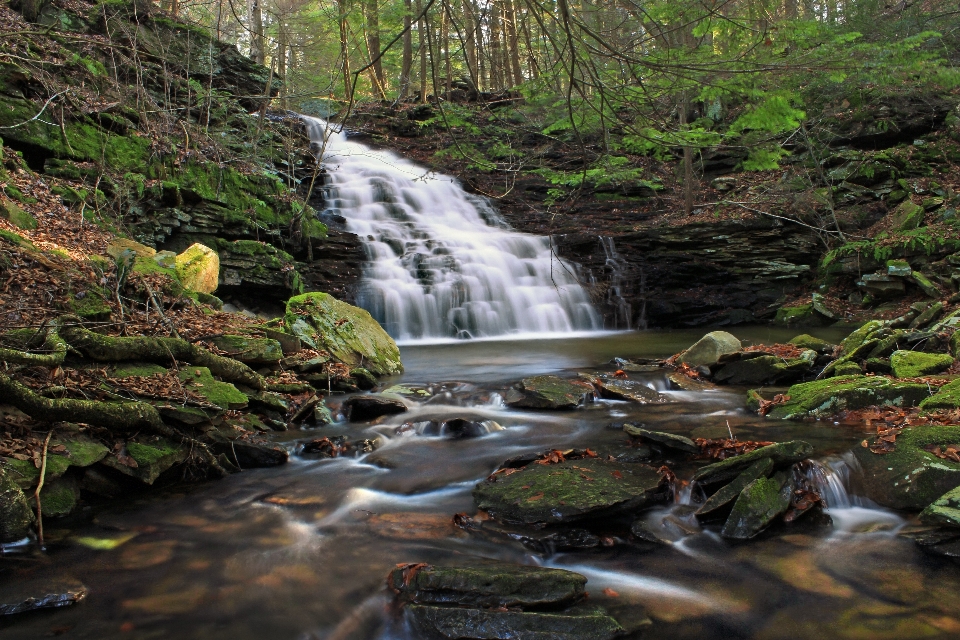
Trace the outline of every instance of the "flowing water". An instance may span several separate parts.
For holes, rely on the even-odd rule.
[[[566,376],[605,367],[611,357],[664,357],[695,341],[701,331],[619,333],[580,339],[480,341],[402,347],[407,372],[389,383],[431,386],[433,395],[406,413],[375,424],[344,424],[282,435],[292,448],[296,439],[345,433],[352,438],[382,436],[384,447],[359,459],[320,460],[294,456],[286,467],[249,471],[200,486],[91,511],[86,522],[70,527],[48,524],[49,552],[5,559],[7,580],[82,580],[90,594],[79,606],[0,621],[0,637],[14,639],[59,636],[74,638],[373,639],[417,640],[389,610],[383,579],[391,567],[402,562],[462,562],[491,559],[572,569],[586,575],[591,598],[624,613],[645,607],[654,624],[645,637],[715,639],[957,637],[960,577],[954,565],[929,559],[895,534],[904,517],[872,506],[856,496],[856,470],[844,454],[866,436],[864,427],[823,422],[794,423],[768,420],[744,412],[742,389],[696,392],[670,391],[663,374],[631,374],[670,395],[671,403],[646,406],[603,400],[577,410],[553,413],[507,409],[499,399],[507,386],[525,374],[551,372]],[[689,516],[690,491],[682,492],[674,506],[649,512],[647,518],[662,524],[675,543],[658,547],[617,539],[611,546],[578,552],[551,553],[529,550],[517,542],[476,537],[452,526],[453,514],[475,512],[470,490],[506,458],[525,452],[588,446],[602,452],[623,450],[626,438],[607,424],[640,421],[650,428],[696,436],[721,436],[729,425],[740,439],[805,439],[815,446],[818,463],[810,467],[809,478],[825,495],[833,525],[801,520],[744,544],[732,544],[718,537],[716,527],[699,528]],[[399,426],[452,417],[494,421],[504,428],[476,438],[455,439]],[[739,338],[757,341],[785,340],[790,331],[734,329]],[[694,470],[684,459],[665,460],[682,479]]]
[[[530,333],[566,333],[602,329],[602,322],[576,278],[573,266],[557,258],[549,238],[512,232],[486,199],[466,193],[453,178],[430,171],[388,151],[375,150],[347,139],[345,133],[332,129],[324,120],[303,116],[316,153],[328,171],[328,213],[345,217],[348,230],[361,237],[368,257],[358,301],[398,340],[446,337],[471,338]]]

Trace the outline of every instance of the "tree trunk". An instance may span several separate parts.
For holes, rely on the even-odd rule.
[[[420,60],[419,80],[420,82],[419,100],[422,104],[426,102],[427,86],[427,50],[425,32],[426,26],[424,17],[420,17],[418,21],[418,41]],[[422,0],[417,0],[416,3],[418,17],[422,12]]]
[[[371,82],[375,93],[382,100],[386,99],[382,60],[377,58],[380,52],[380,38],[378,4],[378,0],[365,0],[364,11],[366,23],[366,36],[369,60],[373,61],[371,69]]]
[[[491,85],[494,90],[498,91],[503,89],[504,85],[504,78],[501,51],[501,17],[500,4],[498,0],[494,0],[492,4],[493,11],[490,22],[490,32],[489,41],[491,54],[490,55],[490,69]]]
[[[442,15],[440,35],[440,41],[444,58],[445,70],[445,96],[448,101],[452,88],[452,66],[450,52],[450,38],[449,34],[450,16],[449,3],[445,0],[442,6]]]
[[[693,148],[689,144],[685,144],[683,148],[683,167],[684,175],[683,182],[684,204],[684,214],[688,216],[692,215],[694,198]],[[680,103],[680,122],[681,130],[686,131],[688,122],[688,112],[690,105],[685,91],[682,95]]]
[[[477,27],[476,22],[476,15],[473,4],[473,0],[463,0],[464,21],[466,60],[469,75],[474,88],[479,88],[480,84],[480,80],[478,72],[478,61],[476,39],[475,35]]]
[[[347,15],[348,9],[347,4],[347,0],[338,0],[338,9],[340,16],[339,25],[340,47],[345,99],[351,102],[353,97],[352,83],[350,75],[348,31]]]
[[[506,29],[507,35],[507,44],[512,68],[514,85],[520,85],[523,81],[523,77],[520,65],[518,32],[516,26],[516,14],[512,0],[504,0]]]
[[[411,21],[412,4],[411,0],[404,0],[404,13],[403,26],[405,30],[402,43],[402,57],[401,72],[399,82],[399,90],[398,101],[405,100],[409,92],[410,79],[412,63],[412,44]]]
[[[280,96],[281,107],[287,110],[287,89],[286,85],[287,67],[287,53],[288,45],[286,28],[281,17],[278,21],[277,69],[277,74],[281,83]]]
[[[263,18],[261,0],[250,0],[249,5],[250,36],[251,40],[250,51],[250,57],[256,62],[261,65],[265,63],[265,46],[264,39]]]

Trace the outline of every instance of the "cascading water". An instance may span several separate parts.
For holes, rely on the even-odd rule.
[[[433,173],[394,154],[352,142],[321,119],[303,116],[314,150],[328,170],[328,213],[345,217],[348,229],[364,241],[367,257],[359,300],[396,340],[451,337],[468,338],[531,333],[559,333],[600,330],[603,322],[569,266],[556,256],[548,238],[513,232],[485,199],[466,193],[453,178]]]

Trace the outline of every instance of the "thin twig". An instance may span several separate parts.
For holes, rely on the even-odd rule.
[[[34,496],[36,504],[37,516],[37,521],[38,541],[42,550],[44,547],[44,542],[41,499],[39,495],[44,484],[47,461],[48,447],[52,434],[52,430],[48,431],[44,442],[41,461],[41,466],[38,484],[35,491]]]

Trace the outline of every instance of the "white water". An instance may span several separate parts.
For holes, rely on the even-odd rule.
[[[452,177],[436,174],[390,152],[376,150],[349,140],[321,119],[303,116],[315,150],[329,173],[328,212],[345,217],[348,229],[363,240],[367,255],[359,301],[395,339],[407,341],[428,338],[471,338],[523,334],[553,334],[602,329],[602,320],[574,275],[572,267],[555,256],[549,238],[513,232],[485,199],[466,193]]]

